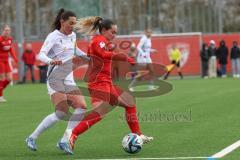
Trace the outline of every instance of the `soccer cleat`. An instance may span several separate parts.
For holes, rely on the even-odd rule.
[[[5,100],[3,96],[1,96],[0,99],[0,104],[2,102],[6,102],[6,98]]]
[[[153,137],[149,137],[142,134],[140,136],[144,144],[149,142],[153,140]]]
[[[27,137],[25,141],[27,145],[27,146],[30,150],[35,151],[37,150],[36,141],[36,140],[30,137],[28,137],[28,139]]]
[[[77,136],[73,134],[72,133],[69,139],[69,144],[72,151],[74,148],[75,141],[77,140]]]
[[[56,146],[58,147],[56,148],[58,148],[66,153],[66,154],[73,155],[73,152],[70,146],[67,142],[58,142]]]
[[[133,87],[131,87],[130,86],[129,91],[134,92],[135,91]]]
[[[152,91],[150,90],[155,90],[159,88],[158,86],[150,85],[148,86],[148,90]]]

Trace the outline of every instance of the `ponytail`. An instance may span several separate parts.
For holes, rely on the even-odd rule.
[[[65,22],[66,19],[67,21],[69,17],[76,17],[76,14],[74,12],[70,11],[65,11],[62,7],[58,12],[56,17],[52,25],[52,31],[56,30],[54,29],[60,30],[61,27],[61,23],[60,21],[62,18]]]
[[[75,26],[75,29],[78,33],[86,35],[91,35],[96,33],[97,31],[98,30],[101,34],[102,29],[104,28],[108,30],[109,29],[115,24],[114,22],[108,19],[104,19],[98,16],[91,16],[93,17],[88,17],[80,18],[77,22]]]
[[[82,34],[89,35],[96,33],[97,29],[98,29],[100,24],[103,19],[100,17],[94,16],[90,16],[92,17],[88,17],[80,18],[77,22],[75,26],[75,29],[78,33]]]

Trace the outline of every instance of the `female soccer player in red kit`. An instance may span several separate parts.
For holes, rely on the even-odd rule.
[[[0,37],[0,102],[6,102],[6,101],[3,96],[3,91],[11,81],[12,79],[12,75],[8,59],[9,57],[9,53],[16,63],[18,62],[17,58],[12,46],[13,40],[13,39],[10,35],[11,31],[10,27],[7,25],[6,24],[3,28],[3,31],[1,36]]]
[[[78,135],[82,134],[92,126],[98,122],[109,112],[116,106],[120,106],[125,108],[126,119],[131,132],[138,134],[143,140],[146,143],[152,140],[154,138],[143,135],[140,129],[138,120],[136,112],[136,108],[135,104],[134,99],[131,95],[113,84],[111,74],[111,64],[112,60],[128,61],[130,63],[134,63],[133,59],[123,54],[116,53],[115,51],[110,51],[107,47],[110,42],[114,39],[117,33],[117,25],[112,21],[108,19],[104,19],[100,17],[88,17],[80,19],[76,25],[77,32],[90,35],[94,33],[98,30],[100,34],[93,37],[91,43],[90,41],[89,53],[88,53],[91,58],[91,61],[89,65],[88,78],[88,86],[92,104],[94,108],[84,118],[73,130],[69,139],[69,146],[71,150],[74,148],[74,143],[76,140]]]

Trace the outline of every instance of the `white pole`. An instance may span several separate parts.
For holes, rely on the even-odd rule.
[[[23,52],[23,45],[24,39],[23,28],[22,11],[21,6],[22,8],[22,1],[20,0],[16,0],[16,35],[18,46],[18,60],[19,58],[18,67],[18,80],[21,81],[22,81],[23,75],[24,64],[23,63],[21,60],[21,59]]]

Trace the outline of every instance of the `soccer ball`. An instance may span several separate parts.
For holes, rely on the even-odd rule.
[[[141,150],[143,145],[143,141],[142,141],[141,137],[136,134],[132,133],[127,134],[123,139],[122,142],[122,146],[125,151],[131,154],[133,154],[137,153]]]

